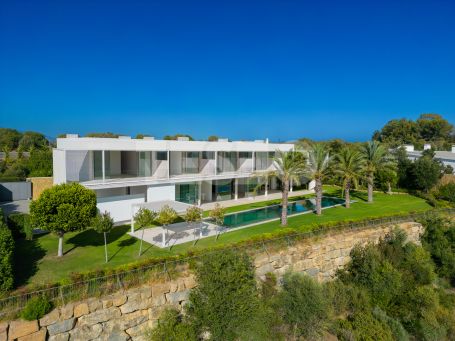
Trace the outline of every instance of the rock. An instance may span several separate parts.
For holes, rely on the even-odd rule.
[[[156,297],[155,296],[153,297],[152,298],[150,302],[150,306],[154,307],[164,305],[166,303],[166,299],[164,294],[161,295]]]
[[[127,329],[131,328],[148,320],[148,310],[143,311],[139,311],[139,310],[132,313],[123,315],[120,318],[111,320],[103,324],[105,332],[123,331]]]
[[[10,323],[8,335],[9,340],[13,340],[18,338],[24,336],[37,332],[39,330],[38,321],[36,320],[32,321],[16,320]]]
[[[146,299],[142,299],[140,294],[134,294],[130,296],[129,295],[128,300],[125,304],[120,307],[122,314],[125,314],[133,312],[137,310],[140,310],[148,308],[150,304],[150,300]]]
[[[258,276],[262,276],[269,272],[273,272],[274,268],[273,268],[272,264],[268,263],[261,266],[256,269],[256,275]]]
[[[39,321],[40,326],[43,327],[56,323],[59,319],[60,315],[59,310],[58,308],[53,310],[42,318]]]
[[[46,328],[44,328],[34,333],[18,338],[17,341],[46,341],[46,336],[47,332]]]
[[[0,341],[7,341],[7,337],[8,323],[6,322],[0,322]]]
[[[113,303],[112,298],[106,298],[108,299],[103,299],[102,301],[102,305],[103,309],[105,309],[109,308],[113,306]]]
[[[318,272],[319,274],[319,269],[315,268],[310,268],[312,269],[309,269],[305,271],[308,275],[313,277],[317,276]]]
[[[63,320],[67,320],[73,317],[73,313],[74,305],[75,304],[71,303],[64,306],[60,309],[60,319]]]
[[[69,339],[69,333],[63,333],[55,335],[49,337],[48,340],[49,341],[68,341]]]
[[[119,332],[115,332],[109,335],[107,339],[107,341],[126,341],[130,339],[130,338],[125,332],[121,331]]]
[[[197,286],[197,283],[195,279],[195,276],[190,276],[186,278],[185,277],[184,282],[186,289],[191,289]]]
[[[89,308],[87,304],[88,303],[81,303],[76,305],[75,304],[74,311],[74,317],[78,317],[89,314]]]
[[[75,318],[71,318],[54,324],[47,327],[50,336],[62,333],[69,331],[74,328],[75,322]]]
[[[103,330],[103,328],[100,324],[96,324],[91,326],[86,325],[79,327],[77,327],[70,331],[70,336],[71,340],[87,340],[96,338],[100,335]]]
[[[116,307],[112,307],[105,310],[100,310],[83,316],[78,319],[78,327],[86,325],[90,326],[99,323],[104,322],[120,317],[121,315],[120,309]]]
[[[157,296],[162,295],[166,293],[170,292],[170,285],[167,283],[158,283],[152,286],[152,296]]]
[[[166,301],[172,304],[176,304],[180,303],[180,302],[188,299],[189,295],[189,290],[183,290],[185,291],[167,293],[166,296]]]
[[[103,308],[102,302],[100,300],[96,299],[92,299],[87,302],[90,313],[97,311]]]
[[[7,332],[6,330],[1,332],[0,333],[0,341],[7,341]]]
[[[136,336],[140,336],[145,334],[147,330],[151,329],[152,325],[150,321],[148,321],[143,323],[128,329],[126,331],[127,334],[132,337]]]
[[[117,306],[116,307],[123,305],[127,300],[127,296],[125,295],[115,295],[112,300],[113,306]]]

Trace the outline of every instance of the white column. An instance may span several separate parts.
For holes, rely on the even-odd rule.
[[[217,171],[218,159],[218,155],[217,151],[213,152],[215,153],[215,175],[217,175],[218,169]]]
[[[168,149],[167,154],[168,170],[168,174],[167,176],[169,180],[170,177],[170,152]]]
[[[265,177],[265,196],[268,196],[268,177]]]
[[[293,192],[293,183],[291,179],[290,184],[290,192]]]
[[[257,169],[254,168],[256,168],[255,161],[255,153],[253,150],[252,155],[252,170],[253,172]]]
[[[202,181],[199,181],[198,186],[198,206],[201,206],[202,202]]]
[[[235,195],[234,199],[237,200],[238,200],[238,178],[235,178],[234,181],[234,187]]]
[[[103,150],[102,153],[102,178],[104,182],[105,180],[105,150]]]
[[[166,240],[165,231],[164,227],[162,227],[163,231],[162,229],[162,247],[165,247],[166,245]]]

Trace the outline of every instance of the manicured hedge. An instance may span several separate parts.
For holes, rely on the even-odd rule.
[[[24,238],[28,240],[33,239],[33,230],[30,223],[30,218],[29,214],[21,213],[13,213],[8,216],[7,220],[7,224],[12,233],[14,239]]]
[[[13,263],[14,241],[11,232],[7,227],[5,223],[0,222],[0,295],[12,289],[14,282],[13,267]]]

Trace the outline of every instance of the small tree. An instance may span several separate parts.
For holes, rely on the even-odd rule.
[[[159,224],[163,226],[162,242],[162,246],[165,247],[166,245],[166,236],[168,232],[166,227],[174,222],[175,222],[178,216],[177,212],[174,209],[167,205],[164,205],[158,213],[156,220]],[[166,230],[166,235],[165,233]]]
[[[195,242],[195,229],[197,225],[198,222],[199,224],[202,220],[202,213],[203,213],[202,209],[196,206],[190,206],[192,207],[188,207],[184,216],[184,220],[187,222],[190,227],[194,225],[193,235],[194,237],[194,241],[193,246]],[[200,237],[202,237],[202,228],[200,225]]]
[[[108,212],[104,212],[103,214],[97,214],[92,220],[91,224],[95,231],[99,233],[103,233],[104,235],[105,253],[105,259],[106,263],[108,262],[107,245],[107,241],[106,234],[112,230],[114,224],[113,220]]]
[[[58,254],[60,258],[63,254],[63,237],[66,232],[82,230],[89,226],[91,220],[97,213],[95,192],[86,188],[78,183],[73,183],[69,184],[63,184],[54,186],[44,191],[37,200],[32,202],[30,206],[31,222],[33,227],[39,228],[56,233],[59,239]]]
[[[218,227],[219,231],[221,230],[224,224],[224,220],[225,214],[226,209],[223,207],[218,203],[216,203],[214,208],[211,210],[209,215],[210,217]],[[217,237],[218,239],[219,234],[218,232]]]
[[[4,222],[0,219],[0,293],[4,293],[12,289],[14,283],[13,266],[13,262],[14,242],[11,231],[8,228]]]
[[[151,226],[153,223],[157,215],[157,213],[146,208],[140,208],[136,213],[134,217],[134,227],[141,228],[142,230],[142,235],[141,239],[140,244],[139,256],[141,256],[142,250],[143,239],[145,227]]]

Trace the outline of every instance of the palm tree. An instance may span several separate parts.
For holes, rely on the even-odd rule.
[[[285,152],[277,150],[273,162],[276,170],[269,172],[268,176],[275,176],[282,182],[282,202],[281,223],[282,227],[287,225],[287,212],[289,188],[291,181],[298,185],[300,182],[300,178],[304,173],[306,164],[305,159],[302,153],[297,151],[293,151]]]
[[[350,207],[350,190],[352,186],[357,186],[358,179],[361,177],[363,166],[363,161],[362,156],[359,151],[355,150],[351,148],[345,147],[340,152],[336,157],[336,162],[334,170],[336,174],[340,176],[343,181],[343,186],[345,193],[345,207],[348,208]]]
[[[387,149],[377,141],[369,141],[362,145],[360,152],[364,162],[364,168],[363,170],[366,176],[368,188],[368,202],[373,202],[373,195],[374,177],[378,170],[389,170],[394,168],[394,163],[392,158],[387,151]]]
[[[322,210],[322,181],[327,175],[329,171],[329,165],[331,161],[329,154],[324,145],[320,143],[315,143],[317,144],[313,144],[308,152],[308,158],[305,172],[305,176],[315,181],[316,205],[316,211],[317,215],[320,215]]]

